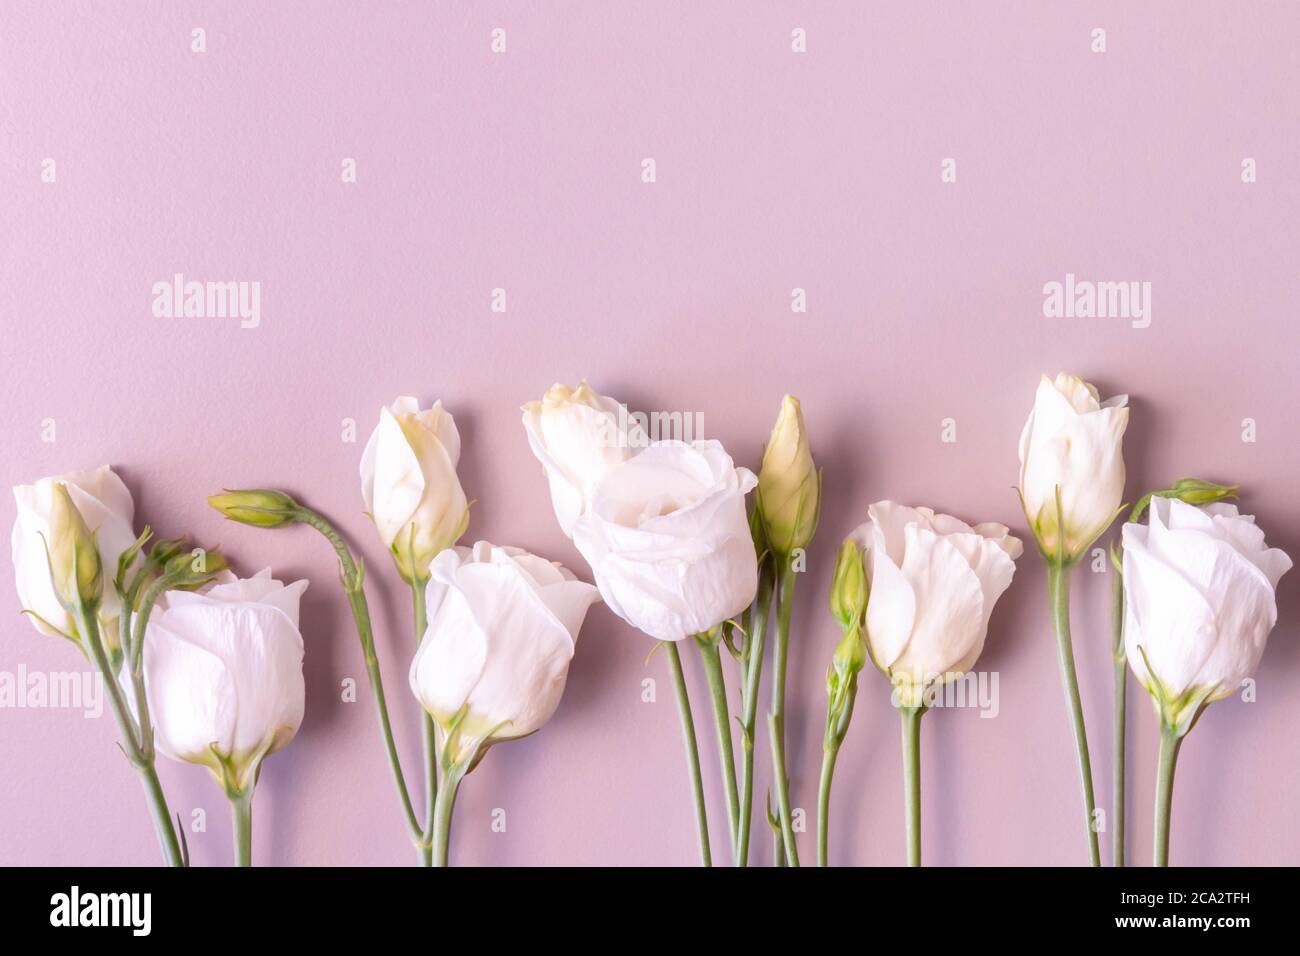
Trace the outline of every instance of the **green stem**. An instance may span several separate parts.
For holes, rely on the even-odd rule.
[[[751,632],[746,636],[743,677],[742,727],[743,731],[741,763],[742,769],[737,854],[737,865],[743,867],[748,865],[753,802],[754,752],[758,696],[764,655],[768,615],[772,596],[772,579],[769,562],[765,562],[760,569],[759,587],[751,619]]]
[[[364,587],[364,575],[352,557],[340,534],[325,517],[300,504],[296,519],[318,531],[334,548],[340,564],[342,585],[347,597],[363,652],[364,661],[375,702],[382,736],[391,770],[410,834],[417,847],[421,847],[423,842],[423,830],[416,815],[401,765],[393,734],[375,648],[372,627]]]
[[[664,641],[673,676],[695,807],[702,865],[708,867],[712,865],[706,810],[695,731],[686,683],[676,642]]]
[[[1058,560],[1048,560],[1049,602],[1051,609],[1062,680],[1072,723],[1084,806],[1084,818],[1091,866],[1100,866],[1100,856],[1097,832],[1094,828],[1095,802],[1088,745],[1071,641],[1069,614],[1069,577],[1072,567]]]
[[[798,867],[799,863],[792,825],[788,775],[786,771],[784,734],[784,704],[789,635],[797,573],[791,568],[788,556],[777,556],[778,605],[778,626],[775,645],[771,710],[768,718],[772,756],[774,784],[779,811],[782,836],[782,846],[786,865]]]
[[[174,867],[185,866],[184,857],[173,823],[161,783],[152,759],[146,764],[139,768],[142,784],[158,840],[162,849],[166,865]]]
[[[134,617],[130,659],[124,659],[124,666],[129,668],[136,705],[139,732],[138,739],[141,751],[151,762],[154,754],[152,725],[145,684],[143,655],[148,622],[158,599],[179,580],[179,576],[171,576],[163,574],[146,588],[140,600],[140,606]]]
[[[245,791],[230,798],[232,807],[235,856],[235,866],[240,867],[252,867],[252,804],[254,787],[250,784]]]
[[[902,723],[902,742],[906,832],[908,867],[921,867],[920,749],[919,744],[920,721],[925,707],[900,707]]]
[[[1159,756],[1155,805],[1155,821],[1153,855],[1153,866],[1168,867],[1170,824],[1175,766],[1182,739],[1171,728],[1162,725],[1162,732]]]
[[[832,780],[838,753],[839,744],[824,748],[819,785],[817,835],[817,865],[825,868],[828,864],[828,830],[829,808]]]
[[[729,815],[733,854],[738,854],[737,834],[739,823],[739,809],[733,743],[731,738],[730,717],[718,638],[711,639],[707,637],[697,637],[710,693],[726,801]]]
[[[781,782],[787,774],[783,744],[779,743],[783,733],[782,718],[769,713],[768,720],[770,737],[772,744],[773,777],[776,782],[782,856],[780,865],[795,867],[800,865],[791,823],[792,813],[789,796],[788,784],[782,786]]]
[[[452,815],[460,779],[460,774],[448,771],[443,777],[436,794],[436,799],[432,814],[432,848],[433,865],[439,867],[447,867],[449,858],[449,844]]]
[[[118,620],[119,634],[119,643],[125,663],[133,659],[131,647],[131,631],[132,613],[142,575],[137,574],[134,582],[121,596],[121,607]]]
[[[839,705],[840,713],[836,713],[837,704],[834,699],[828,700],[827,722],[823,745],[823,759],[819,784],[817,834],[817,865],[825,868],[828,864],[828,840],[830,797],[833,777],[839,751],[851,720],[857,689],[857,673],[850,675],[843,704]]]
[[[433,717],[422,708],[422,745],[426,785],[426,822],[434,818],[438,789],[438,759]],[[427,627],[426,592],[427,579],[423,581],[416,580],[411,583],[413,602],[415,637],[417,649],[422,641]],[[425,845],[417,848],[422,866],[432,866],[433,847]]]
[[[166,865],[174,867],[184,866],[184,860],[180,845],[154,764],[152,748],[147,751],[142,749],[138,735],[138,726],[132,717],[101,640],[95,613],[82,607],[78,612],[80,630],[103,679],[122,741],[123,749],[130,763],[140,774],[150,812]],[[147,715],[147,701],[141,701],[137,706]]]
[[[107,690],[112,710],[129,759],[138,768],[142,757],[137,736],[137,725],[132,717],[101,640],[95,612],[82,608],[77,613],[79,626],[82,635],[100,672]]]
[[[1113,841],[1113,866],[1120,867],[1125,866],[1125,801],[1127,665],[1124,642],[1125,601],[1122,574],[1112,567],[1113,589],[1113,640],[1114,686],[1112,811]]]

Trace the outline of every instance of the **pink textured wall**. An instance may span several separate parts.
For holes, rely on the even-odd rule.
[[[322,4],[6,2],[0,10],[0,407],[5,429],[0,485],[109,461],[126,477],[143,521],[223,545],[242,568],[312,578],[303,606],[309,701],[299,739],[267,763],[256,801],[259,864],[412,863],[331,553],[308,531],[260,532],[223,523],[202,498],[222,486],[282,485],[337,518],[367,558],[384,670],[408,767],[415,766],[418,720],[405,680],[412,644],[406,599],[361,511],[356,464],[379,407],[401,392],[448,403],[464,434],[462,480],[475,505],[469,537],[523,546],[590,573],[557,527],[517,409],[552,383],[582,378],[638,408],[702,411],[707,433],[754,466],[784,391],[801,396],[826,483],[822,528],[799,594],[790,681],[789,749],[796,806],[813,809],[824,705],[823,675],[837,632],[824,607],[835,544],[885,496],[1026,529],[1015,498],[1016,442],[1040,372],[1068,368],[1133,397],[1129,497],[1188,473],[1241,482],[1272,543],[1300,556],[1296,379],[1300,123],[1300,9],[1291,4],[771,3]],[[561,710],[538,736],[496,749],[460,791],[452,860],[467,864],[692,864],[696,853],[678,726],[663,656],[644,662],[650,643],[601,608],[588,617]],[[1046,612],[1043,566],[1031,552],[995,614],[983,665],[1000,673],[1001,713],[933,712],[923,724],[924,853],[929,864],[1077,864],[1085,859],[1073,758]],[[1299,863],[1300,572],[1285,578],[1256,701],[1215,704],[1182,748],[1171,858],[1185,864]],[[138,785],[115,747],[113,722],[65,710],[0,710],[0,863],[146,864],[158,858]],[[898,730],[882,678],[867,671],[836,780],[833,863],[896,863],[904,858]],[[1109,577],[1082,570],[1075,588],[1075,637],[1099,794],[1109,794]],[[150,286],[174,275],[261,282],[261,327],[242,330],[234,319],[154,319]],[[1065,278],[1151,282],[1153,322],[1043,317],[1043,284]],[[208,832],[189,835],[197,864],[230,860],[225,800],[203,769],[167,763],[161,771],[175,810],[207,809]],[[75,669],[73,652],[21,620],[7,561],[0,585],[0,671]],[[1156,735],[1148,701],[1132,691],[1130,823],[1134,858],[1148,860]],[[725,827],[702,680],[694,687],[719,856]],[[338,700],[345,676],[361,682],[360,703]],[[659,680],[658,704],[641,702],[643,677]],[[359,443],[340,441],[342,419],[358,421]],[[808,313],[791,313],[793,288],[807,289]],[[507,30],[507,53],[490,52],[492,28]],[[489,311],[495,287],[507,289],[507,313]],[[657,160],[657,183],[641,182],[642,158]],[[793,28],[807,30],[807,53],[791,52]],[[944,158],[956,159],[957,183],[940,182]],[[956,419],[957,442],[940,442],[943,419]],[[506,809],[507,832],[491,832],[492,809]],[[206,30],[207,52],[190,52],[194,27]],[[344,158],[356,158],[357,182],[340,181]],[[1258,182],[1242,183],[1244,158],[1257,160]],[[1095,27],[1106,29],[1107,52],[1089,50]],[[1258,441],[1242,442],[1242,419],[1257,421]]]

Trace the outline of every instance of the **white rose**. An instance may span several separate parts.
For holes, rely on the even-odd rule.
[[[389,548],[404,579],[424,578],[433,556],[455,543],[468,525],[468,504],[456,472],[460,451],[460,438],[452,416],[436,401],[432,408],[421,411],[417,399],[406,396],[397,398],[389,408],[381,409],[380,419],[363,452],[360,468],[363,498],[385,545]]]
[[[1126,598],[1125,646],[1128,660],[1139,682],[1156,698],[1157,710],[1168,725],[1184,732],[1199,705],[1231,696],[1256,669],[1277,616],[1275,593],[1279,579],[1293,564],[1284,551],[1266,546],[1263,531],[1255,525],[1253,516],[1239,514],[1234,504],[1214,503],[1202,509],[1176,499],[1153,497],[1150,503],[1150,524],[1130,523],[1123,525],[1123,569]]]
[[[611,469],[636,454],[648,444],[644,431],[623,405],[594,391],[583,380],[575,390],[563,384],[553,385],[540,400],[523,405],[523,420],[531,450],[544,467],[557,520],[566,535],[572,538],[574,522],[587,509],[593,487]]]
[[[145,685],[158,751],[173,759],[207,766],[220,781],[242,792],[253,782],[252,773],[263,756],[285,746],[296,734],[304,715],[303,641],[299,629],[299,600],[308,583],[304,579],[285,586],[265,570],[251,578],[218,584],[203,593],[168,591],[166,608],[155,609],[147,626],[144,651]]]
[[[566,568],[516,548],[477,542],[472,549],[459,547],[442,552],[432,563],[427,591],[428,626],[411,666],[409,677],[412,692],[446,734],[463,710],[453,747],[460,748],[488,734],[488,743],[525,736],[539,729],[552,716],[561,698],[579,630],[590,605],[598,599],[595,587],[577,580]]]
[[[1037,390],[1034,406],[1023,429],[1019,447],[1021,467],[1019,488],[1026,515],[1042,550],[1050,558],[1057,556],[1062,546],[1058,532],[1057,489],[1065,528],[1063,551],[1067,561],[1075,561],[1111,523],[1121,506],[1125,481],[1122,441],[1129,419],[1126,394],[1100,402],[1096,388],[1075,375],[1059,373],[1054,381],[1043,375]]]
[[[616,614],[655,639],[674,641],[707,631],[742,612],[753,601],[757,587],[757,559],[746,513],[745,496],[758,482],[751,471],[736,466],[718,441],[659,441],[607,473],[595,487],[590,508],[575,524],[574,543],[590,564],[603,599]]]
[[[869,588],[866,616],[866,637],[872,662],[893,681],[903,702],[915,703],[929,682],[943,683],[971,669],[982,650],[994,604],[1011,582],[1022,545],[1002,524],[988,523],[972,527],[951,516],[883,500],[869,507],[869,519],[851,535],[862,545]]]
[[[119,557],[137,538],[133,528],[133,502],[129,491],[108,465],[96,469],[40,479],[32,484],[16,486],[13,490],[17,505],[17,514],[12,535],[12,552],[17,590],[22,608],[33,612],[29,617],[40,632],[54,637],[58,631],[71,635],[75,633],[75,626],[53,590],[46,548],[48,543],[53,547],[51,521],[55,487],[59,482],[65,485],[88,530],[96,535],[102,564],[104,584],[99,612],[104,642],[111,647],[117,646],[116,620],[120,612],[120,602],[112,585]]]

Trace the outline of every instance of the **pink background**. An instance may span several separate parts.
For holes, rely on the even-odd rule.
[[[517,410],[554,381],[589,380],[639,409],[695,410],[740,462],[756,465],[783,391],[801,396],[825,483],[824,519],[799,596],[790,679],[789,760],[811,831],[829,654],[838,634],[824,607],[835,544],[887,496],[1025,530],[1015,495],[1016,443],[1040,372],[1067,368],[1132,397],[1129,497],[1188,473],[1241,482],[1272,543],[1300,557],[1296,294],[1300,267],[1299,7],[1288,3],[635,3],[471,4],[7,3],[0,7],[0,313],[4,321],[0,485],[109,461],[135,493],[139,523],[221,544],[247,573],[270,563],[281,578],[306,576],[307,716],[297,741],[267,763],[256,800],[256,861],[263,864],[412,864],[332,555],[309,531],[260,532],[223,523],[202,498],[223,486],[282,485],[337,519],[367,559],[385,677],[409,774],[415,776],[417,713],[405,683],[412,646],[407,601],[361,508],[356,465],[379,408],[401,392],[449,404],[465,436],[461,478],[475,504],[469,537],[518,544],[590,573],[556,525]],[[496,749],[461,789],[452,856],[460,864],[693,864],[695,841],[676,714],[663,656],[644,662],[651,642],[599,608],[588,617],[560,712],[538,736]],[[1001,715],[937,710],[923,721],[924,859],[933,864],[1077,864],[1085,860],[1075,769],[1047,617],[1042,563],[1029,553],[995,615],[982,666],[1001,673]],[[1258,702],[1214,705],[1182,749],[1171,858],[1182,864],[1299,864],[1300,573],[1291,573],[1279,594],[1280,620],[1258,673]],[[65,710],[0,710],[0,862],[147,864],[159,859],[137,783],[115,746],[114,724]],[[868,670],[835,784],[833,863],[895,864],[904,856],[897,720],[881,677]],[[1081,570],[1075,586],[1075,637],[1099,794],[1108,803],[1110,714],[1109,577]],[[150,286],[173,275],[262,282],[262,327],[242,331],[234,319],[154,319]],[[1122,319],[1044,319],[1041,288],[1066,276],[1153,283],[1153,325],[1140,331]],[[174,809],[206,808],[208,830],[188,835],[196,864],[230,860],[225,798],[203,769],[167,763],[161,770]],[[0,590],[0,670],[73,670],[80,659],[21,620],[7,561]],[[1131,858],[1149,860],[1156,728],[1145,694],[1131,690]],[[698,660],[689,654],[718,857],[727,856],[716,761]],[[360,702],[339,702],[344,677],[359,679]],[[490,30],[507,29],[508,53],[490,52]],[[791,313],[792,288],[807,289],[808,313]],[[493,288],[507,289],[508,313],[489,311]],[[1257,159],[1258,183],[1242,184],[1242,158]],[[792,28],[807,30],[807,54],[790,52]],[[206,29],[207,53],[190,52],[191,28]],[[1089,51],[1092,28],[1107,30],[1107,53]],[[656,159],[658,182],[640,181],[641,158]],[[944,157],[957,159],[958,182],[939,181]],[[343,158],[357,159],[358,182],[340,182]],[[641,702],[644,677],[658,680],[658,703]],[[357,444],[340,441],[342,419],[357,420]],[[1242,419],[1257,420],[1258,442],[1242,443]],[[491,832],[492,809],[506,809],[507,832]],[[56,159],[57,183],[40,181],[44,158]],[[939,441],[947,417],[956,419],[957,443]],[[45,418],[56,420],[57,442],[40,440]],[[757,859],[771,851],[756,821]]]

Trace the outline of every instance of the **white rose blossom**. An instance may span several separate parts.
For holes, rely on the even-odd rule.
[[[409,671],[411,690],[445,735],[454,731],[454,757],[461,757],[460,749],[481,740],[485,744],[521,737],[537,731],[554,713],[562,695],[580,627],[590,606],[598,599],[597,590],[561,566],[520,549],[477,542],[473,548],[459,547],[444,551],[432,562],[427,590],[428,626]]]
[[[363,452],[360,468],[363,498],[383,541],[390,550],[404,579],[423,581],[434,555],[452,545],[464,532],[468,523],[468,504],[456,472],[460,454],[460,437],[452,415],[437,401],[430,409],[420,410],[418,399],[404,395],[380,411],[380,419]]]
[[[740,613],[753,602],[757,587],[757,559],[746,512],[745,497],[758,481],[750,470],[736,467],[720,442],[659,441],[606,473],[594,487],[590,506],[574,525],[574,543],[591,566],[603,600],[622,619],[658,640],[675,641],[709,630]]]
[[[304,716],[303,640],[299,630],[299,600],[308,583],[305,579],[284,586],[267,568],[251,578],[216,584],[202,592],[168,591],[165,607],[155,608],[147,626],[144,650],[145,687],[158,751],[171,759],[207,766],[228,790],[247,791],[254,781],[253,775],[264,756],[284,747],[296,734]]]
[[[129,491],[108,465],[96,469],[43,478],[29,485],[16,486],[13,491],[17,506],[17,514],[12,533],[12,556],[17,590],[21,605],[39,632],[52,636],[61,633],[72,635],[77,630],[53,588],[47,550],[52,544],[51,518],[56,484],[64,484],[88,530],[96,535],[104,576],[99,616],[104,625],[101,629],[106,644],[116,647],[117,633],[114,623],[120,612],[120,602],[112,586],[119,556],[132,545],[136,537],[133,527],[134,505]]]
[[[860,543],[869,587],[865,624],[867,647],[873,663],[892,680],[904,704],[915,705],[928,684],[951,680],[972,668],[982,651],[995,602],[1010,584],[1023,546],[1002,524],[990,523],[970,526],[956,518],[925,508],[911,508],[887,500],[869,506],[869,520],[853,532],[852,537]]]
[[[1235,504],[1217,503],[1200,508],[1174,498],[1152,497],[1149,510],[1149,524],[1131,523],[1123,525],[1123,571],[1126,596],[1125,647],[1128,661],[1139,682],[1155,698],[1157,710],[1167,725],[1184,733],[1200,706],[1233,695],[1257,669],[1269,634],[1277,620],[1276,591],[1278,581],[1293,565],[1284,551],[1269,547],[1253,516],[1240,514]]]
[[[1067,562],[1075,561],[1112,522],[1122,504],[1125,481],[1122,441],[1129,419],[1126,394],[1101,402],[1096,388],[1076,375],[1061,373],[1053,380],[1043,375],[1019,442],[1020,472],[1019,489],[1026,516],[1043,552],[1052,560],[1062,553]],[[1064,525],[1064,540],[1059,532],[1060,517]]]
[[[562,384],[554,384],[541,399],[523,405],[523,422],[531,450],[544,468],[548,480],[554,512],[563,532],[572,539],[574,524],[590,503],[592,489],[608,471],[630,458],[649,444],[643,429],[622,404],[594,391],[583,380],[575,390]]]

